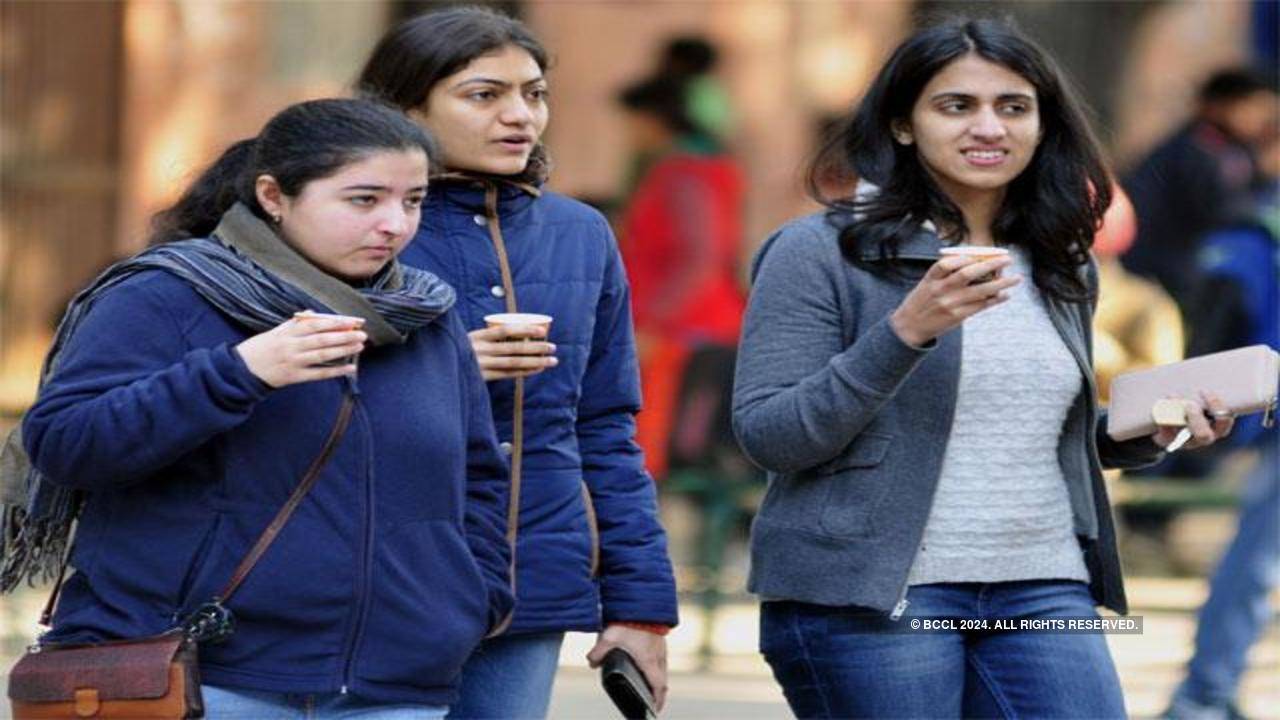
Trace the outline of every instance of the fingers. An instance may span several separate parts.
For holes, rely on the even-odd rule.
[[[980,280],[986,276],[999,273],[1013,263],[1012,258],[1007,255],[987,260],[977,261],[971,258],[959,257],[945,257],[934,264],[927,275],[934,274],[934,279],[944,280],[951,286],[964,286]]]
[[[538,340],[546,338],[548,328],[544,325],[498,325],[472,331],[467,334],[474,345],[478,342],[504,342],[514,340],[534,339]]]
[[[1214,440],[1220,439],[1228,435],[1233,429],[1235,418],[1221,397],[1213,393],[1204,392],[1200,395],[1210,421],[1210,427],[1214,435]]]

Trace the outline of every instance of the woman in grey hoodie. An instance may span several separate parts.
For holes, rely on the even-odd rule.
[[[769,472],[769,489],[753,529],[751,590],[762,596],[761,650],[800,717],[960,717],[964,716],[1123,717],[1126,713],[1115,670],[1102,636],[1078,631],[1099,618],[1095,605],[1127,612],[1102,468],[1151,464],[1174,439],[1169,431],[1123,443],[1107,438],[1090,363],[1092,313],[1098,284],[1088,248],[1110,199],[1109,174],[1083,115],[1054,64],[1040,49],[1002,23],[980,19],[929,27],[902,43],[814,166],[809,187],[828,210],[784,225],[760,250],[738,361],[734,402],[735,429],[746,453]],[[1224,411],[1216,397],[1187,399],[1193,448],[1209,444],[1230,431],[1231,418],[1207,419],[1204,410]],[[849,199],[827,199],[816,186],[833,169],[847,168],[878,188]],[[1002,254],[994,259],[940,255],[941,248],[959,243]]]

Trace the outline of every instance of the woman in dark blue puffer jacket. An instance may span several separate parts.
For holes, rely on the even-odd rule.
[[[520,22],[485,10],[462,7],[419,16],[390,31],[374,51],[360,77],[359,90],[403,108],[428,129],[439,143],[447,173],[432,180],[420,229],[402,258],[437,274],[459,289],[458,308],[489,384],[495,423],[511,462],[517,602],[514,620],[503,636],[486,641],[464,669],[461,696],[451,718],[545,716],[563,632],[604,630],[588,658],[597,663],[610,647],[621,645],[633,654],[660,698],[665,694],[665,631],[677,622],[675,590],[664,534],[657,516],[655,489],[633,437],[640,396],[627,282],[614,239],[604,217],[587,206],[542,188],[546,167],[539,140],[547,122],[546,51]],[[485,329],[485,315],[518,311],[553,316],[549,337],[532,327]]]
[[[159,220],[155,247],[110,269],[71,305],[42,393],[23,424],[26,449],[58,502],[33,502],[25,521],[40,524],[58,516],[40,509],[82,502],[69,577],[45,641],[88,641],[139,637],[170,630],[222,589],[252,544],[288,499],[324,444],[345,397],[354,399],[352,419],[315,484],[228,604],[237,626],[226,642],[201,645],[200,665],[208,717],[441,717],[455,696],[459,669],[478,642],[510,612],[509,556],[503,533],[508,481],[489,413],[487,393],[447,283],[394,260],[418,225],[428,170],[426,134],[397,111],[364,101],[326,100],[295,105],[276,116],[258,138],[235,145]],[[292,317],[303,309],[358,316],[364,325],[331,316]]]

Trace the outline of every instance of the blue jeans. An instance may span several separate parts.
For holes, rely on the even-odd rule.
[[[1104,638],[1096,634],[1013,632],[979,634],[968,631],[908,632],[912,617],[1006,618],[1097,617],[1094,602],[1083,582],[1051,580],[998,583],[947,583],[910,587],[908,611],[896,623],[881,613],[855,607],[831,607],[788,601],[763,603],[761,617],[761,649],[797,718],[961,718],[980,717],[1125,718],[1126,714],[1120,684]]]
[[[448,707],[402,703],[392,704],[376,704],[361,700],[353,696],[335,693],[311,694],[277,693],[202,685],[206,720],[439,720],[445,718]]]
[[[1194,654],[1189,664],[1187,677],[1174,695],[1173,715],[1186,703],[1225,710],[1234,701],[1240,679],[1245,669],[1248,651],[1260,635],[1270,615],[1268,597],[1280,574],[1280,433],[1271,431],[1263,446],[1258,466],[1251,472],[1244,489],[1237,532],[1211,580],[1209,596],[1199,615]]]
[[[475,650],[463,668],[459,700],[449,709],[449,720],[478,720],[546,718],[564,632],[501,636],[486,640]]]

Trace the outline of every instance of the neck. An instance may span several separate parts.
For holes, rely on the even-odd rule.
[[[968,233],[966,244],[990,246],[995,244],[992,229],[996,217],[1004,200],[1005,192],[1004,188],[995,191],[982,189],[962,188],[947,188],[945,192],[961,211]]]

